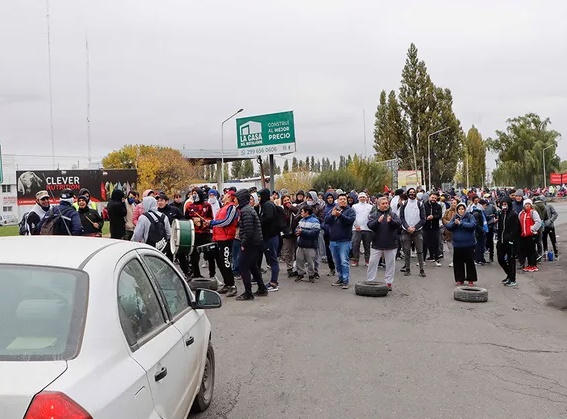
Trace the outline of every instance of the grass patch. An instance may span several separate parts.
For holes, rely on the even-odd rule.
[[[1,226],[0,229],[0,237],[15,236],[19,235],[19,226],[17,225],[14,225],[10,226]],[[109,237],[109,222],[105,222],[102,232],[105,237]]]

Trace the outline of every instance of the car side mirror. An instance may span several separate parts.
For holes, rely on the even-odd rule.
[[[222,300],[220,295],[215,291],[210,290],[206,289],[197,289],[195,292],[195,300],[191,306],[195,309],[209,309],[220,308],[222,305]]]

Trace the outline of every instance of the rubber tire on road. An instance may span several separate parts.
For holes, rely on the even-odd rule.
[[[215,356],[212,344],[209,341],[206,358],[206,364],[204,369],[199,391],[195,399],[191,410],[194,412],[202,412],[209,408],[212,401],[214,388],[215,376]],[[209,380],[207,389],[205,387],[205,380]]]
[[[385,284],[375,281],[364,281],[362,282],[357,282],[355,285],[355,293],[360,296],[381,297],[385,297],[388,293],[389,289]]]
[[[196,291],[198,289],[206,289],[215,291],[218,290],[218,283],[216,279],[216,278],[209,279],[203,278],[195,278],[188,282],[189,286],[192,291]]]
[[[479,287],[467,286],[460,286],[454,289],[454,299],[458,301],[467,302],[484,302],[488,301],[488,290],[484,288]]]

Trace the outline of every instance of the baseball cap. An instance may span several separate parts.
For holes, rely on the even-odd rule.
[[[225,195],[230,196],[236,196],[236,192],[232,190],[228,190],[225,194]]]
[[[70,189],[67,189],[63,190],[60,196],[61,199],[71,199],[75,196],[74,192]]]
[[[365,192],[361,192],[358,194],[358,198],[363,197],[367,198],[368,197],[366,193]]]
[[[41,190],[37,192],[35,196],[37,200],[40,200],[47,197],[48,198],[50,197],[47,191],[45,190]]]

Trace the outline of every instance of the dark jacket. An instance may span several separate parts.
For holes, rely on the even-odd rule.
[[[249,205],[250,198],[250,194],[247,189],[242,189],[236,192],[236,196],[238,200],[239,216],[239,240],[240,238],[242,248],[257,247],[262,246],[263,240],[261,225],[259,217],[253,207]]]
[[[92,208],[88,207],[83,208],[85,209],[79,208],[77,211],[79,215],[82,226],[83,227],[84,235],[89,235],[101,233],[104,223],[104,221],[98,212]],[[98,229],[94,227],[94,222],[100,224]]]
[[[514,199],[512,202],[512,208],[517,215],[524,209],[523,206],[523,198],[519,203]]]
[[[158,212],[162,213],[167,216],[168,219],[170,224],[176,219],[180,220],[183,219],[182,213],[181,212],[177,207],[172,204],[168,204],[163,208],[159,208],[158,206]]]
[[[317,217],[311,214],[309,217],[301,219],[297,228],[296,232],[302,229],[298,236],[297,243],[299,248],[311,248],[316,249],[318,246],[318,240],[320,229],[320,223]]]
[[[342,208],[342,213],[337,217],[332,215],[331,210],[325,218],[325,223],[328,229],[329,237],[330,241],[341,242],[352,240],[352,226],[354,223],[356,216],[355,211],[349,206]]]
[[[512,208],[510,205],[506,211],[501,211],[500,216],[498,220],[498,231],[497,238],[499,244],[517,244],[520,236],[520,225],[518,215]]]
[[[429,201],[423,204],[425,210],[426,220],[423,227],[424,230],[439,230],[439,222],[442,216],[442,209],[439,203],[435,202],[436,203]],[[427,220],[428,215],[433,215],[433,219]]]
[[[295,238],[294,233],[294,228],[298,222],[297,223],[296,218],[298,218],[299,208],[293,205],[288,206],[290,207],[283,206],[285,216],[286,220],[286,228],[282,232],[285,238]]]
[[[180,203],[174,202],[168,205],[170,205],[178,209],[181,216],[181,219],[184,219],[184,202],[178,202]]]
[[[115,189],[112,193],[111,198],[107,206],[110,224],[110,238],[122,239],[124,236],[126,231],[125,224],[125,218],[127,214],[127,209],[125,203],[121,201],[125,196],[122,190]]]
[[[276,221],[277,213],[276,205],[270,200],[270,190],[266,188],[259,190],[258,195],[260,199],[260,218],[262,234],[264,240],[270,239],[278,235],[279,235],[278,224]]]
[[[323,208],[323,221],[321,225],[321,226],[325,232],[325,234],[328,234],[328,230],[325,221],[326,216],[329,214],[336,205],[334,202],[332,204],[328,204],[327,201],[328,196],[332,196],[336,200],[337,197],[335,192],[328,192],[324,194],[325,205]]]
[[[459,248],[472,247],[476,245],[475,231],[477,227],[476,218],[470,213],[465,213],[463,217],[460,217],[457,213],[445,227],[452,233],[452,243],[455,248]],[[455,221],[458,217],[460,224],[456,224]]]
[[[372,244],[372,248],[377,249],[397,249],[397,231],[401,224],[400,218],[390,208],[384,212],[377,210],[370,219],[368,223],[368,228],[373,231]],[[384,214],[384,218],[381,223],[377,220]],[[388,215],[392,218],[390,222],[387,222]]]
[[[418,201],[417,203],[420,213],[420,221],[414,226],[416,231],[422,229],[424,224],[425,224],[426,218],[425,213],[424,204]],[[402,224],[402,226],[403,230],[407,230],[409,227],[408,223],[406,222],[405,215],[405,210],[407,206],[409,200],[407,200],[401,205],[400,210],[400,217]]]

